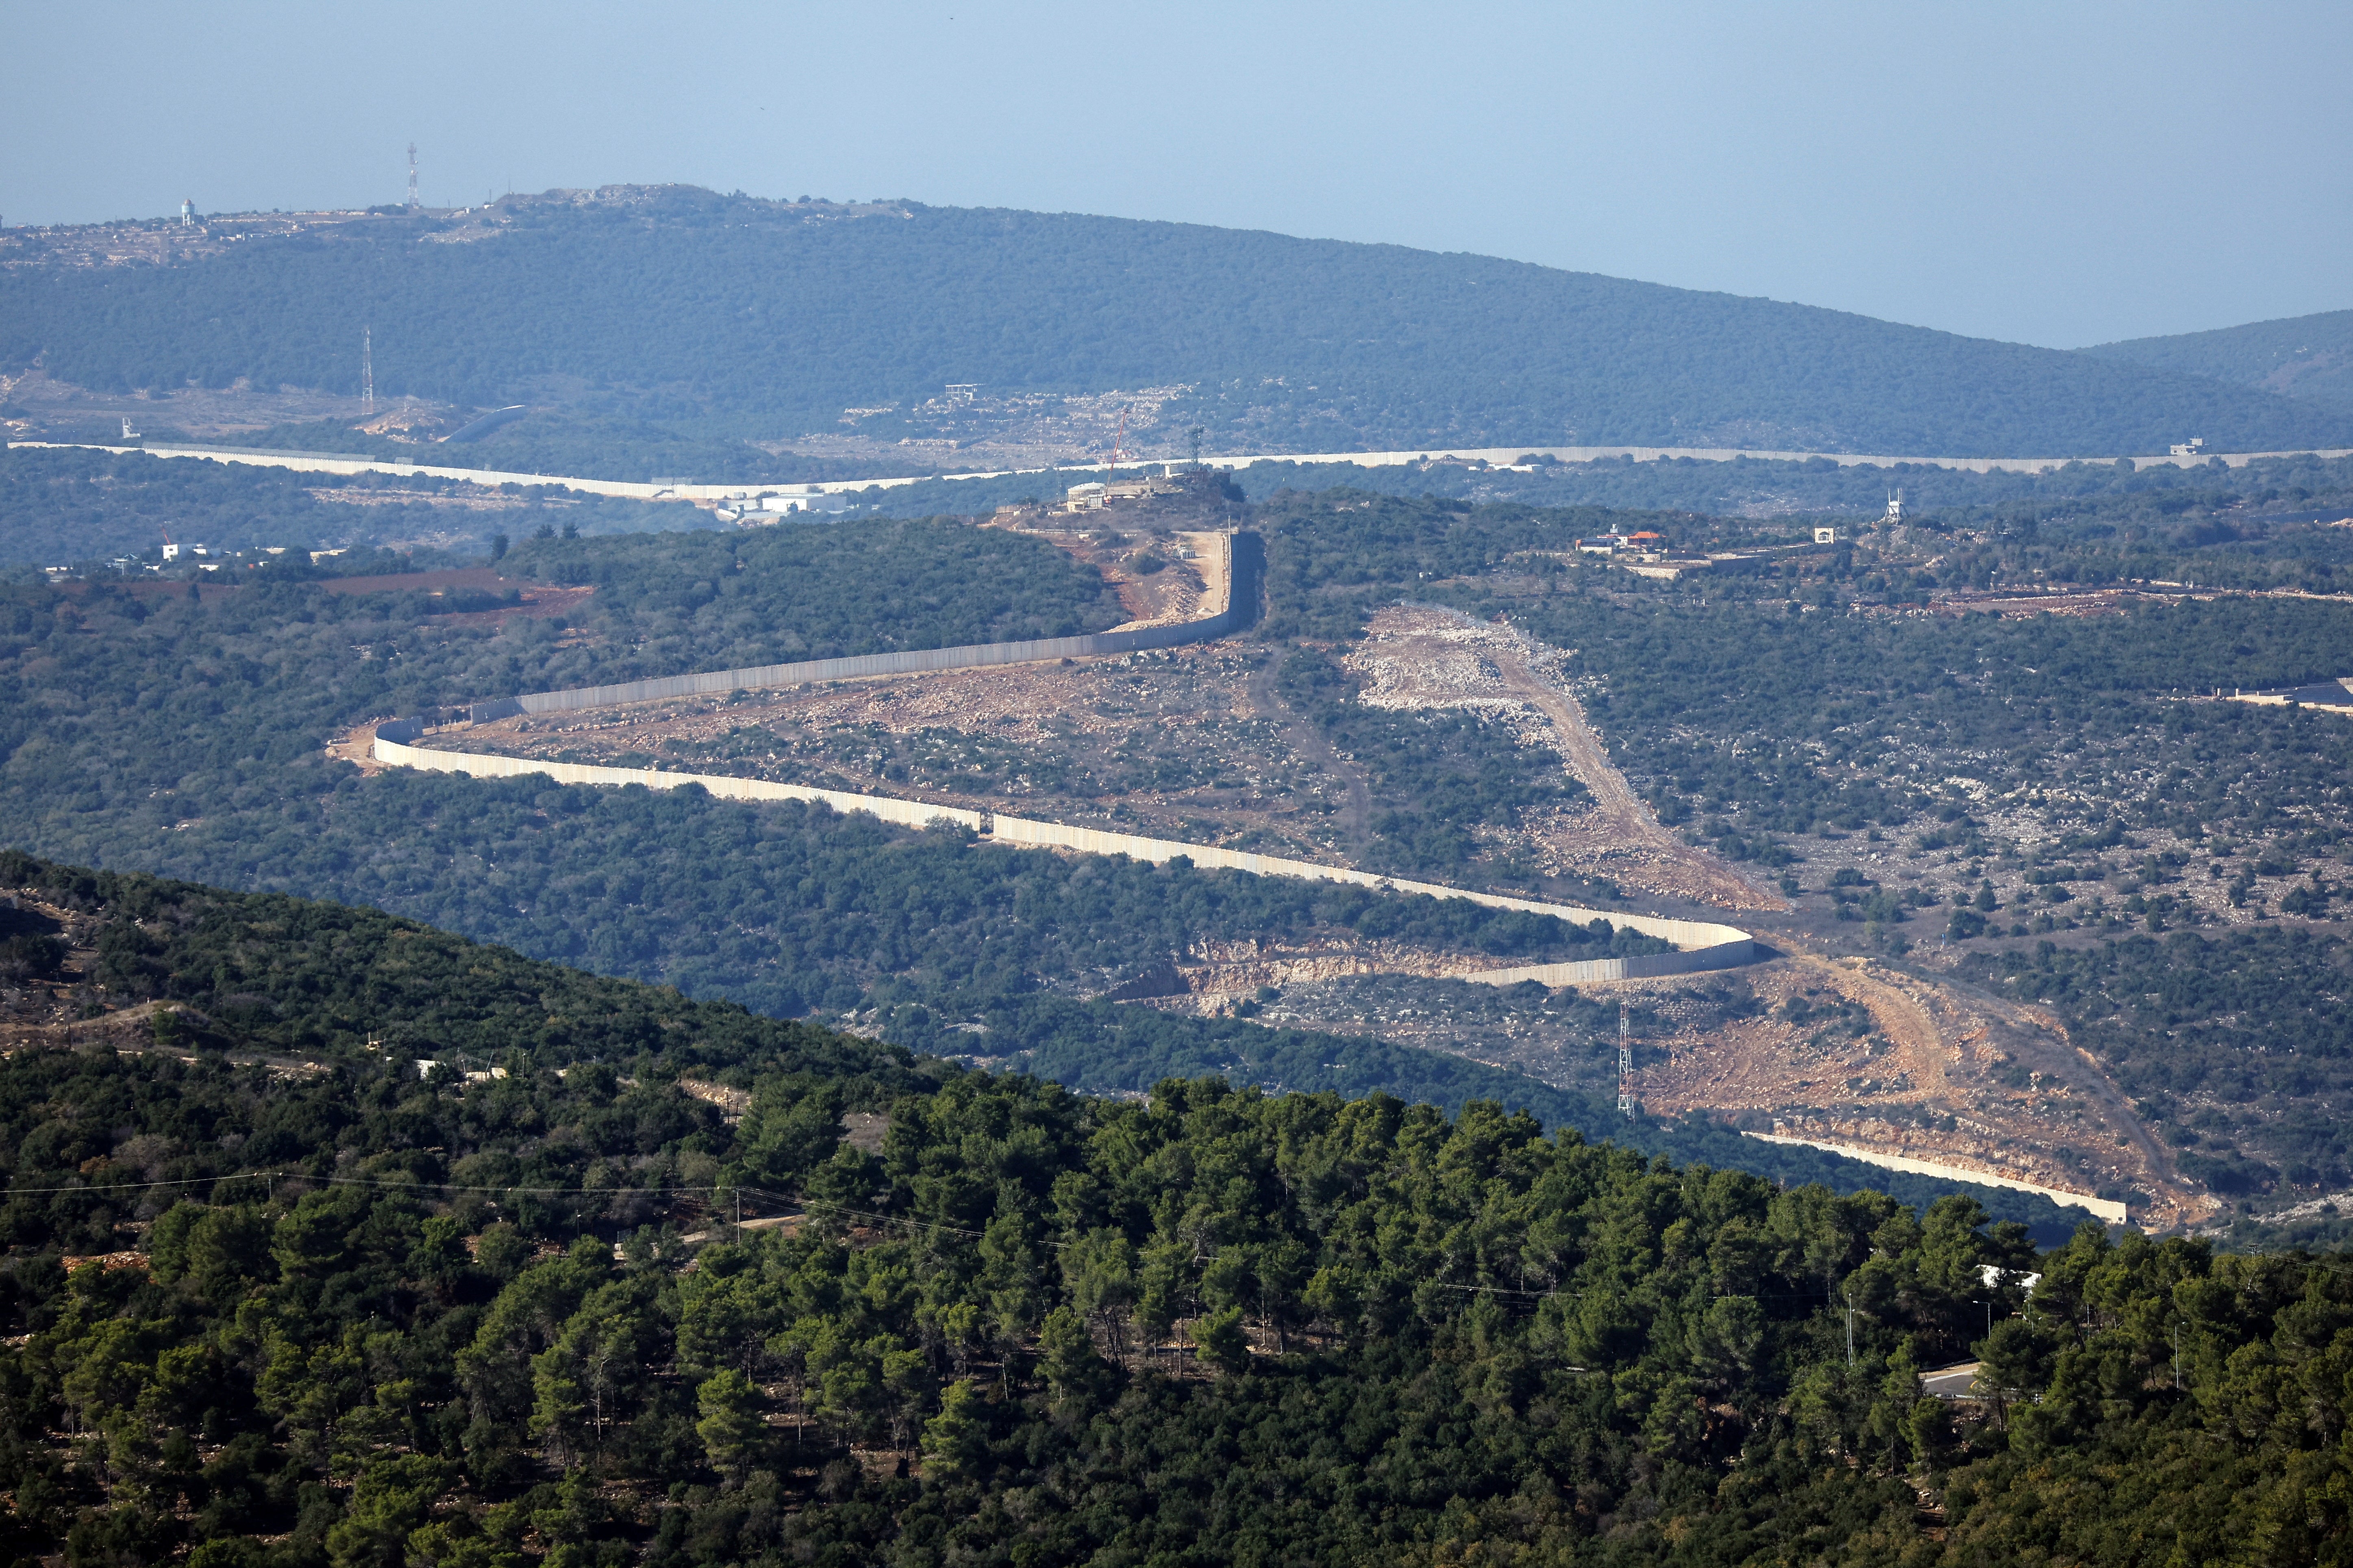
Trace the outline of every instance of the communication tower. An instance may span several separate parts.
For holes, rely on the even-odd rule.
[[[1630,1043],[1630,1023],[1628,1005],[1621,1000],[1620,1040],[1620,1088],[1618,1108],[1621,1115],[1630,1121],[1634,1117],[1634,1100]]]
[[[375,414],[372,368],[372,326],[364,326],[363,346],[362,387],[363,419],[372,419]]]
[[[408,146],[408,171],[406,206],[414,211],[421,206],[418,184],[416,145],[412,142]]]
[[[1883,521],[1888,524],[1901,523],[1905,518],[1903,489],[1899,489],[1889,497]]]

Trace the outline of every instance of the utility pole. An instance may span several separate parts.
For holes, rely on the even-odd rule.
[[[1633,1120],[1634,1112],[1630,1011],[1627,1004],[1621,1000],[1619,1062],[1620,1088],[1618,1107],[1620,1113],[1629,1121]]]
[[[2179,1327],[2177,1322],[2172,1329],[2173,1352],[2173,1387],[2177,1392],[2181,1388],[2180,1369],[2180,1348]]]
[[[1853,1309],[1851,1286],[1845,1292],[1846,1310],[1845,1320],[1847,1363],[1849,1370],[1852,1369],[1855,1359],[1853,1324]]]
[[[363,376],[362,397],[364,419],[372,419],[375,413],[372,369],[372,326],[364,325],[363,353]]]

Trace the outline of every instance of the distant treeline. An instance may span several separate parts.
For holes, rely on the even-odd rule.
[[[404,216],[236,246],[211,258],[153,268],[11,268],[0,274],[0,362],[106,390],[234,383],[357,390],[357,321],[371,321],[377,390],[487,408],[568,383],[569,431],[508,427],[477,447],[546,453],[566,441],[600,474],[640,479],[650,447],[597,449],[598,421],[659,426],[670,437],[775,440],[849,427],[885,438],[939,434],[922,406],[949,383],[982,384],[994,395],[1187,387],[1159,408],[1167,431],[1205,425],[1212,450],[1463,449],[1517,443],[1694,443],[1964,456],[2153,452],[2194,429],[2221,450],[2275,450],[2343,444],[2346,416],[2262,391],[2111,360],[1954,336],[1810,307],[1690,291],[1483,258],[1112,218],[898,205],[856,216],[682,189],[643,202],[522,200],[464,219],[474,243],[432,243],[445,219]]]

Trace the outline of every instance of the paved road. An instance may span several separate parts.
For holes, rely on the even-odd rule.
[[[1976,1396],[1976,1380],[1980,1363],[1972,1362],[1936,1370],[1924,1374],[1922,1380],[1925,1392],[1935,1398],[1958,1399]]]

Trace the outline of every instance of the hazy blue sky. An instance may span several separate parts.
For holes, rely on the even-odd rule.
[[[1677,285],[1803,301],[1964,332],[2066,346],[2353,306],[2353,5],[1282,5],[452,4],[408,0],[365,8],[303,3],[26,7],[11,15],[0,57],[0,219],[11,225],[164,214],[187,195],[212,211],[399,200],[408,141],[419,144],[427,202],[452,205],[507,189],[675,180],[754,193],[1082,211],[1484,253]]]

